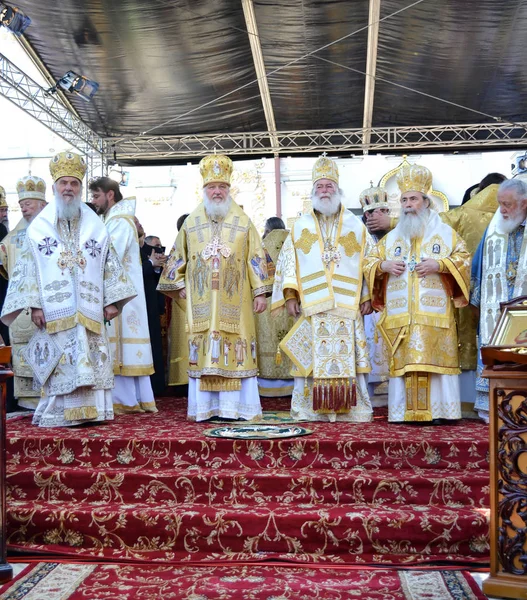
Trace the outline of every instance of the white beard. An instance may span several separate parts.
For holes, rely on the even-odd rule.
[[[55,198],[57,215],[59,219],[71,220],[80,216],[81,194],[75,197],[67,204],[58,193],[55,193]]]
[[[524,221],[525,217],[520,210],[519,212],[513,215],[509,215],[509,218],[505,219],[501,213],[498,213],[498,219],[496,225],[498,231],[503,234],[509,234],[519,227],[520,224]]]
[[[340,191],[334,193],[331,197],[329,201],[322,201],[316,193],[317,192],[312,192],[311,198],[313,209],[325,216],[330,216],[334,215],[339,211],[343,195]]]
[[[220,203],[215,202],[210,200],[207,195],[205,190],[203,190],[203,200],[206,214],[213,219],[215,218],[224,219],[228,213],[231,206],[232,200],[230,194],[227,196],[226,200]]]
[[[403,238],[413,239],[422,237],[425,233],[425,229],[430,217],[430,209],[425,208],[416,214],[401,212],[399,221],[398,228]]]

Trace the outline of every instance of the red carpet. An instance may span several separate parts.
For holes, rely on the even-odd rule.
[[[112,565],[40,563],[30,567],[13,582],[0,589],[3,600],[22,600],[26,597],[43,599],[82,600],[176,599],[180,600],[247,599],[256,600],[284,599],[342,600],[352,598],[364,600],[425,600],[479,600],[485,598],[470,574],[458,571],[401,571],[382,569],[365,570],[283,567],[268,565],[199,567],[138,565]]]
[[[383,564],[404,565],[443,561],[454,565],[488,562],[488,434],[486,425],[471,420],[445,427],[389,425],[382,410],[372,424],[310,423],[311,436],[279,441],[210,439],[200,433],[211,424],[186,422],[184,400],[162,399],[159,413],[121,416],[107,425],[68,429],[42,429],[31,426],[31,416],[8,422],[8,543],[11,549],[111,560],[180,561],[257,561],[271,559],[328,564]],[[284,401],[264,401],[264,409],[285,409]]]

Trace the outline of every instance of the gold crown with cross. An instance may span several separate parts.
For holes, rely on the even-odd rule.
[[[202,159],[199,164],[200,172],[203,179],[203,187],[212,182],[231,184],[231,177],[233,169],[233,164],[231,159],[224,155],[213,154]]]
[[[26,199],[34,199],[46,202],[46,185],[44,180],[38,177],[30,175],[19,180],[16,185],[16,188],[20,202]]]
[[[56,154],[50,161],[50,172],[54,182],[55,182],[62,177],[74,177],[82,181],[87,169],[86,163],[83,157],[78,154],[67,151]]]
[[[324,154],[318,158],[313,167],[312,174],[312,180],[313,184],[322,179],[329,179],[338,185],[339,181],[339,173],[337,164]]]
[[[6,199],[6,194],[5,190],[1,185],[0,187],[0,208],[6,208],[8,207]]]
[[[372,186],[374,182],[370,181],[370,187],[362,191],[359,197],[360,203],[364,212],[370,211],[379,208],[384,208],[389,209],[388,196],[384,188]]]
[[[397,184],[400,190],[401,194],[411,191],[417,191],[423,194],[428,194],[432,187],[432,173],[428,168],[420,165],[410,164],[403,164],[396,175]]]

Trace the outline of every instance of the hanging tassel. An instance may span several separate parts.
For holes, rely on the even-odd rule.
[[[282,364],[282,356],[280,348],[278,346],[277,351],[275,357],[275,363],[278,367],[279,366]]]
[[[353,407],[357,405],[357,399],[356,380],[354,379],[352,380],[351,393],[351,406],[353,406]]]
[[[305,378],[304,389],[304,396],[305,398],[309,398],[309,389],[308,382],[307,378]]]
[[[314,383],[313,388],[313,410],[315,411],[320,410],[321,400],[320,395],[321,391],[318,385]]]

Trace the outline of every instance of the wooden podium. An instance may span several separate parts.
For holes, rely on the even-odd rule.
[[[527,599],[527,348],[525,341],[527,326],[527,299],[521,298],[502,305],[503,312],[489,345],[482,349],[483,362],[486,366],[482,376],[489,378],[490,388],[489,402],[490,420],[490,494],[491,516],[490,549],[491,553],[491,572],[489,578],[482,584],[485,595],[521,599]]]
[[[0,377],[1,395],[0,416],[0,583],[4,583],[12,579],[13,571],[11,565],[7,562],[6,509],[6,381],[14,375],[10,368],[11,352],[11,347],[2,346],[0,349]]]

